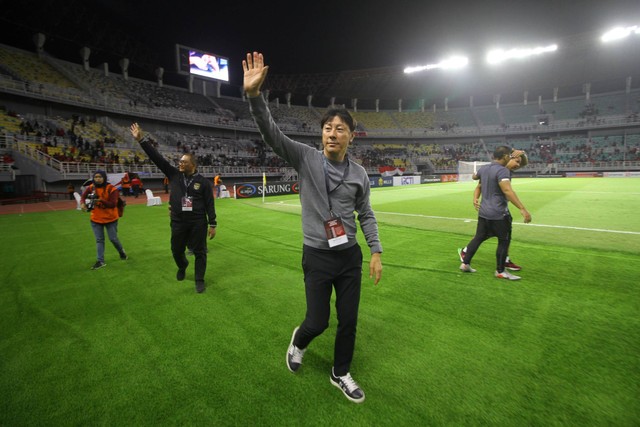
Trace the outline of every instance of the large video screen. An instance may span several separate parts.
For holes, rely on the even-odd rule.
[[[176,45],[177,65],[178,73],[186,75],[193,75],[220,81],[229,82],[228,58],[223,57],[215,54],[192,48],[180,45]]]

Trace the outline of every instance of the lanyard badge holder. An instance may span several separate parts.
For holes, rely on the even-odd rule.
[[[333,190],[329,190],[329,181],[327,167],[327,161],[325,157],[324,163],[325,181],[329,206],[330,218],[324,221],[324,226],[329,247],[332,248],[348,242],[348,238],[346,232],[343,222],[340,216],[335,215],[332,209],[330,194],[342,185],[348,172],[348,163],[344,173],[343,179]]]
[[[193,197],[188,195],[188,190],[189,186],[193,180],[193,176],[187,183],[186,177],[182,177],[184,178],[185,190],[185,196],[182,197],[181,202],[182,211],[185,212],[189,212],[193,211]]]
[[[324,220],[324,225],[329,247],[334,247],[348,242],[348,239],[341,217],[333,217],[325,221]]]

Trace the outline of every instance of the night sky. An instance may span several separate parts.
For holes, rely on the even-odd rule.
[[[119,53],[113,46],[122,41],[132,64],[130,75],[150,73],[156,66],[164,66],[166,77],[175,73],[175,43],[213,52],[230,59],[232,85],[241,85],[241,61],[247,51],[258,50],[264,53],[273,74],[317,73],[413,65],[436,61],[443,56],[456,52],[481,58],[488,47],[512,47],[519,43],[549,44],[559,38],[587,32],[600,32],[612,26],[640,24],[640,4],[636,1],[595,0],[481,1],[331,1],[271,1],[262,3],[254,1],[208,1],[54,0],[15,0],[10,3],[4,1],[0,13],[3,28],[2,43],[33,50],[30,34],[40,31],[48,35],[45,49],[58,57],[80,63],[78,51],[84,42],[92,48],[91,66],[97,66],[100,62],[111,61],[115,70]],[[89,23],[89,28],[82,28],[82,23]]]

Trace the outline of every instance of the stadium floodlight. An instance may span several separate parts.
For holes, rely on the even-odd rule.
[[[556,51],[559,47],[555,44],[543,47],[525,48],[515,48],[507,50],[497,49],[492,50],[487,53],[486,59],[489,64],[497,64],[510,59],[520,59],[528,57]]]
[[[616,27],[604,33],[601,37],[601,42],[609,42],[625,38],[629,36],[633,33],[640,35],[640,26],[633,25],[635,26],[623,27]]]
[[[467,57],[461,56],[452,56],[435,64],[431,64],[420,66],[407,67],[404,69],[404,73],[407,74],[418,72],[426,70],[437,69],[450,70],[463,68],[463,67],[467,66],[469,61]]]

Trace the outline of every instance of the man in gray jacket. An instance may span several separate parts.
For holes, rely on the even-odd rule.
[[[255,52],[243,60],[244,78],[244,89],[249,99],[251,112],[265,142],[281,157],[297,170],[300,178],[300,197],[302,209],[303,249],[302,263],[304,275],[307,309],[304,321],[294,329],[285,360],[290,371],[295,373],[299,368],[308,345],[328,327],[332,287],[336,292],[336,306],[338,321],[334,352],[334,362],[330,378],[331,383],[342,390],[348,399],[357,403],[364,401],[365,394],[349,373],[354,351],[362,273],[362,252],[356,240],[357,229],[355,211],[371,253],[369,272],[375,284],[379,282],[382,270],[381,257],[382,248],[379,240],[377,222],[369,202],[370,190],[369,179],[363,166],[349,160],[347,150],[354,137],[355,124],[347,109],[329,109],[321,120],[323,149],[319,150],[291,139],[282,133],[274,121],[260,90],[268,71],[262,54]]]

